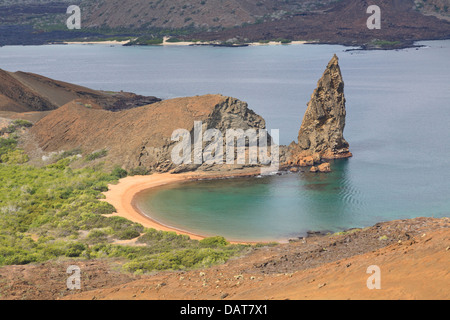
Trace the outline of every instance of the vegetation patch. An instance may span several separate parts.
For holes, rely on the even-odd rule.
[[[163,38],[156,38],[152,37],[142,36],[130,41],[130,42],[127,43],[127,46],[138,45],[161,45],[163,42]]]
[[[84,259],[106,258],[123,259],[123,270],[130,272],[143,273],[158,270],[178,270],[209,266],[218,263],[223,263],[231,257],[241,253],[249,246],[241,245],[231,245],[222,237],[207,238],[201,241],[192,240],[187,236],[145,228],[140,224],[111,214],[115,212],[115,207],[101,200],[105,196],[101,193],[108,190],[108,184],[113,184],[129,173],[118,166],[110,172],[99,165],[75,169],[70,166],[74,158],[82,150],[76,149],[61,153],[55,163],[40,168],[25,164],[26,156],[21,149],[17,149],[17,138],[0,138],[0,154],[2,161],[0,165],[0,266],[42,262],[63,257],[67,258]],[[139,246],[114,244],[116,240],[131,240],[135,238]],[[103,151],[92,154],[91,159],[96,159],[107,154]]]
[[[102,150],[97,151],[90,154],[86,156],[85,160],[88,161],[92,161],[97,159],[102,158],[106,156],[108,152],[106,149],[102,149]]]
[[[374,40],[369,44],[375,47],[386,48],[388,48],[396,46],[401,45],[401,42],[399,41],[378,40],[377,40]]]
[[[11,134],[17,131],[18,129],[23,128],[30,128],[32,125],[32,123],[26,120],[16,119],[18,120],[14,120],[9,126],[4,128],[0,130],[0,135],[9,134]]]

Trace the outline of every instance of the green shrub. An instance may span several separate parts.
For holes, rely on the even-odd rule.
[[[229,245],[229,241],[228,243],[225,238],[221,236],[214,236],[216,237],[211,237],[203,239],[200,242],[201,245],[207,247],[218,247],[225,246]]]
[[[100,192],[104,192],[108,191],[108,186],[103,182],[100,182],[96,183],[93,187],[92,185],[92,189]]]
[[[68,151],[65,151],[59,154],[56,158],[57,161],[70,157],[82,154],[82,150],[80,148],[76,148]]]
[[[115,167],[117,168],[114,168],[111,174],[115,177],[119,179],[126,177],[128,174],[128,172],[127,171],[120,167]]]
[[[163,39],[161,38],[156,38],[145,36],[143,36],[129,42],[127,45],[159,45],[163,43]]]
[[[89,203],[86,207],[86,210],[90,210],[90,212],[91,212],[98,215],[105,214],[111,214],[117,211],[116,210],[114,207],[114,206],[107,202],[103,201],[99,201],[97,202],[93,202]]]
[[[211,266],[215,264],[223,263],[231,257],[232,253],[231,251],[221,251],[206,248],[202,249],[191,249],[172,251],[143,257],[131,262],[127,263],[123,266],[123,269],[129,272],[141,272],[143,273],[158,270],[179,270],[195,268],[202,268]]]
[[[92,244],[95,243],[102,243],[106,242],[108,238],[108,234],[104,231],[100,230],[94,230],[90,231],[87,237],[88,242]]]
[[[102,150],[94,152],[86,156],[86,161],[92,161],[97,159],[102,158],[106,156],[108,151],[106,149],[102,149]]]
[[[67,168],[73,160],[74,159],[69,158],[65,158],[60,160],[55,163],[51,164],[46,167],[50,168],[54,168],[59,170],[63,170]]]
[[[32,123],[26,120],[16,119],[18,120],[15,120],[7,127],[0,130],[0,135],[5,134],[5,133],[10,134],[16,132],[17,129],[22,128],[28,128],[32,126]]]
[[[12,122],[12,126],[13,125],[17,128],[23,128],[21,127],[27,128],[32,127],[33,124],[27,120],[17,119]]]
[[[79,257],[86,248],[86,247],[84,244],[80,243],[70,243],[67,247],[65,254],[68,257]]]
[[[12,151],[8,151],[10,152],[1,155],[0,159],[2,163],[13,164],[23,164],[29,161],[29,156],[22,150],[16,150]]]
[[[131,227],[124,229],[118,232],[115,234],[118,239],[121,240],[130,240],[136,238],[140,236],[140,232],[139,232],[135,229]]]
[[[17,143],[16,139],[10,138],[0,138],[0,156],[1,156],[15,150]]]

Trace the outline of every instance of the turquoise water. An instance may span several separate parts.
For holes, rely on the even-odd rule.
[[[12,71],[20,70],[39,73],[57,79],[104,90],[123,90],[166,98],[214,93],[233,96],[249,103],[250,108],[265,118],[269,129],[280,129],[280,142],[285,145],[296,139],[306,105],[326,65],[334,53],[338,54],[344,79],[347,104],[347,124],[344,134],[355,157],[332,163],[333,173],[327,175],[295,174],[262,178],[223,180],[180,184],[151,191],[138,205],[155,212],[155,218],[163,223],[196,233],[225,236],[230,239],[247,240],[273,240],[302,235],[308,230],[322,230],[337,231],[348,228],[369,226],[380,221],[421,216],[450,216],[450,63],[450,40],[423,42],[424,48],[393,51],[346,52],[343,46],[315,45],[269,46],[238,48],[186,47],[120,47],[79,45],[68,46],[0,47],[0,68]]]
[[[308,172],[258,178],[238,178],[219,180],[208,180],[179,183],[144,192],[137,197],[136,204],[143,212],[152,212],[151,217],[159,222],[179,229],[210,236],[222,235],[232,240],[261,241],[281,241],[300,236],[305,236],[308,230],[336,232],[355,227],[366,227],[382,221],[428,216],[442,217],[450,214],[450,201],[448,195],[448,188],[444,190],[436,190],[436,185],[423,183],[427,173],[418,174],[413,180],[407,177],[412,174],[407,168],[395,167],[398,171],[394,174],[384,166],[360,166],[353,160],[335,160],[332,165],[333,172],[327,175],[313,174]],[[448,181],[438,186],[448,185]],[[389,175],[382,174],[385,170]]]

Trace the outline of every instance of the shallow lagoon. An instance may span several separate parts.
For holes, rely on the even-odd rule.
[[[0,68],[12,71],[19,70],[38,73],[57,79],[104,90],[122,90],[166,98],[214,93],[233,96],[249,103],[250,107],[265,118],[269,129],[280,129],[280,143],[287,144],[296,138],[307,103],[327,63],[334,53],[338,54],[344,79],[347,104],[347,126],[344,134],[354,155],[352,159],[336,161],[332,166],[334,172],[328,175],[294,174],[262,178],[224,180],[182,184],[161,188],[148,194],[151,203],[147,209],[155,212],[155,218],[163,223],[193,232],[211,235],[220,234],[232,239],[247,240],[268,240],[283,239],[303,234],[308,230],[322,230],[337,231],[348,228],[368,226],[380,221],[421,216],[449,216],[450,212],[450,138],[450,63],[450,41],[421,42],[427,47],[394,51],[349,51],[340,46],[316,45],[268,46],[237,48],[189,47],[121,47],[78,45],[64,46],[0,47]]]

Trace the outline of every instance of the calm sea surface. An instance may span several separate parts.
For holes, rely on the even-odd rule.
[[[144,210],[152,211],[152,217],[165,224],[196,233],[225,236],[230,239],[247,240],[277,240],[302,235],[308,230],[322,230],[337,231],[348,228],[369,226],[381,221],[422,216],[450,217],[450,41],[421,42],[425,48],[394,51],[346,51],[342,46],[318,45],[269,46],[236,48],[190,47],[126,47],[102,45],[0,47],[0,68],[10,71],[27,71],[101,90],[126,91],[166,98],[216,93],[232,96],[248,102],[249,107],[266,119],[268,129],[280,129],[280,142],[285,145],[296,139],[306,105],[328,62],[334,53],[338,54],[344,79],[347,104],[347,124],[344,134],[354,155],[352,159],[336,161],[332,166],[333,172],[325,176],[306,173],[261,178],[220,180],[178,184],[147,192],[140,197],[137,204]]]

